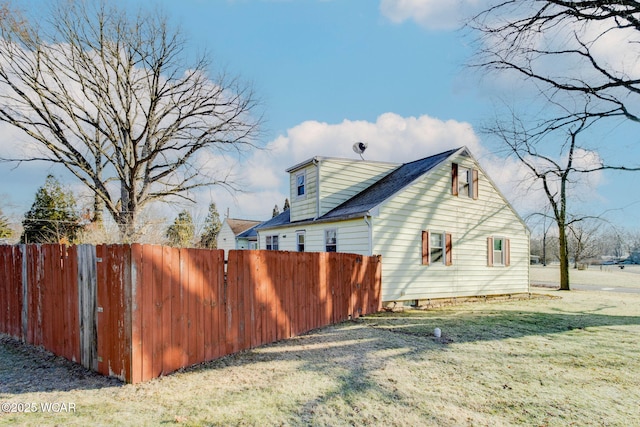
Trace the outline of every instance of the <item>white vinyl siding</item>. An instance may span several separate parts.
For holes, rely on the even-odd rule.
[[[236,250],[236,240],[235,235],[233,231],[225,220],[222,225],[219,233],[217,237],[217,249],[225,249],[225,260],[228,256],[229,250]]]
[[[456,197],[451,194],[451,163],[442,165],[418,182],[402,191],[381,206],[379,217],[373,218],[374,253],[383,255],[383,301],[420,299],[446,297],[516,293],[528,291],[529,238],[527,228],[479,169],[479,200]],[[422,230],[444,230],[452,235],[452,265],[447,267],[440,263],[435,268],[422,266]],[[499,269],[487,267],[487,237],[494,235],[510,239],[511,266]],[[461,156],[453,160],[466,168],[478,168],[469,158]]]
[[[316,217],[316,197],[317,193],[316,172],[316,167],[311,163],[303,168],[293,171],[289,174],[290,178],[290,219],[292,222],[306,219],[312,219]],[[304,195],[298,196],[298,187],[297,176],[299,176],[304,174],[305,186]]]
[[[337,251],[342,252],[355,253],[363,255],[369,255],[368,227],[363,218],[353,220],[315,224],[305,224],[305,252],[325,252],[325,230],[331,228],[337,230]],[[297,251],[297,234],[300,230],[300,226],[294,227],[287,227],[270,230],[260,230],[260,236],[261,248],[265,248],[265,236],[278,233],[280,237],[279,242],[279,249],[286,251]]]
[[[352,161],[341,159],[323,159],[320,164],[320,204],[319,215],[320,217],[339,205],[375,183],[398,167],[399,165],[390,163],[374,162]]]

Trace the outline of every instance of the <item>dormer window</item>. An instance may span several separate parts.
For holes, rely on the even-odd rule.
[[[296,176],[296,191],[297,197],[302,197],[305,195],[306,191],[306,174],[304,171],[299,173]]]

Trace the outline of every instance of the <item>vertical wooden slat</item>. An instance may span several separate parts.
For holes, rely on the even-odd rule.
[[[82,365],[86,368],[94,370],[98,369],[97,361],[96,334],[96,293],[97,289],[96,254],[96,247],[91,245],[80,245],[77,252],[78,260],[78,295],[80,346],[80,357]]]
[[[264,281],[266,289],[265,290],[265,309],[263,325],[263,342],[272,342],[277,340],[279,324],[278,326],[277,306],[278,306],[280,300],[277,292],[277,288],[273,278],[274,273],[273,270],[274,266],[268,251],[261,251],[261,257],[264,267],[260,275],[260,279]]]
[[[189,337],[188,365],[197,363],[198,345],[198,281],[199,277],[197,263],[197,254],[194,250],[187,249],[190,259],[188,272],[189,276],[189,307],[188,311],[189,321],[188,323]]]
[[[213,291],[215,279],[214,268],[217,251],[213,250],[205,250],[203,253],[203,275],[204,279],[203,284],[203,297],[204,319],[204,323],[203,327],[204,331],[204,346],[205,360],[209,360],[213,359],[213,341],[214,337],[213,310]]]
[[[131,275],[131,369],[131,383],[138,383],[143,381],[143,363],[144,355],[142,319],[142,314],[144,311],[143,303],[144,304],[142,288],[144,286],[143,279],[144,266],[143,251],[142,245],[138,244],[131,244],[131,263],[130,267]]]
[[[199,249],[192,249],[197,253],[196,276],[196,312],[197,316],[196,323],[196,334],[197,338],[196,357],[197,363],[205,360],[205,340],[204,336],[205,330],[204,299],[205,287],[205,250]]]
[[[80,339],[80,334],[79,305],[80,303],[78,285],[78,264],[79,260],[78,255],[79,246],[73,246],[69,248],[69,257],[70,263],[68,267],[68,291],[70,295],[70,305],[72,308],[70,311],[70,317],[71,321],[70,330],[72,339],[70,343],[73,356],[72,360],[81,363]]]
[[[151,271],[151,283],[150,283],[152,298],[150,306],[151,314],[151,328],[150,332],[152,340],[152,355],[151,362],[152,363],[151,374],[153,379],[159,376],[163,373],[163,368],[164,356],[163,352],[164,348],[163,333],[163,275],[163,247],[154,245],[149,247],[150,251],[150,255],[147,266]]]
[[[168,248],[163,256],[165,263],[165,274],[170,279],[165,278],[164,286],[168,288],[169,300],[165,303],[169,306],[170,312],[169,320],[163,316],[163,322],[167,320],[167,326],[169,335],[168,340],[170,344],[169,353],[164,360],[169,373],[178,369],[182,366],[182,348],[183,342],[182,325],[183,321],[182,302],[182,295],[180,270],[181,260],[181,253],[179,248]]]
[[[227,354],[230,354],[236,351],[237,347],[238,326],[236,317],[237,303],[238,262],[239,251],[229,251],[227,270],[227,282],[225,292],[226,314],[225,322],[226,324],[226,342]]]
[[[162,346],[162,374],[167,374],[173,371],[172,358],[173,343],[171,341],[171,318],[172,314],[171,293],[172,289],[173,273],[171,268],[172,264],[172,257],[174,253],[174,249],[170,247],[165,246],[161,248],[162,263],[159,267],[162,282],[161,289],[161,300],[162,310],[161,329],[160,334]]]
[[[213,288],[213,301],[212,305],[213,311],[213,329],[214,339],[213,343],[214,349],[213,353],[215,358],[224,355],[225,343],[224,335],[225,327],[224,321],[225,317],[224,292],[225,280],[225,267],[224,250],[218,250],[216,254],[215,275],[215,280]]]
[[[140,303],[136,317],[139,318],[141,342],[140,350],[141,366],[141,372],[140,377],[143,382],[153,377],[153,329],[154,325],[153,318],[153,271],[151,255],[152,255],[152,246],[143,244],[140,248],[140,261],[137,267],[137,274],[139,281],[137,284],[136,293],[140,295],[136,300]]]
[[[96,246],[96,255],[98,260],[97,265],[97,314],[96,318],[97,330],[97,360],[98,372],[104,375],[109,375],[108,368],[108,354],[109,338],[107,324],[107,314],[110,307],[107,299],[108,295],[107,288],[107,266],[110,260],[107,256],[106,244]]]
[[[261,308],[263,301],[263,289],[264,285],[258,276],[260,269],[259,263],[260,259],[254,255],[254,251],[249,251],[249,256],[247,259],[247,269],[249,277],[249,281],[253,284],[251,291],[253,295],[251,299],[250,316],[250,322],[252,326],[251,331],[250,343],[251,349],[261,345],[261,333],[262,329]]]
[[[61,285],[60,272],[60,257],[58,245],[44,245],[46,256],[46,270],[42,281],[45,286],[45,292],[43,295],[43,308],[44,312],[43,321],[46,328],[42,344],[46,348],[50,349],[53,353],[59,354],[60,352],[56,337],[55,331],[61,328],[61,320],[59,315],[54,316],[55,306],[59,303],[57,292]]]
[[[186,249],[180,249],[180,277],[181,299],[181,310],[182,320],[181,324],[182,342],[182,355],[181,366],[188,366],[189,358],[189,347],[190,343],[189,338],[189,324],[191,320],[189,314],[190,287],[189,276],[191,263],[189,253]]]

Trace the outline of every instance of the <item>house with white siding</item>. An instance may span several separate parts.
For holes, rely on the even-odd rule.
[[[382,256],[382,301],[401,301],[414,304],[426,299],[522,293],[529,291],[529,231],[524,222],[486,174],[465,146],[404,164],[321,157],[315,157],[289,168],[291,203],[290,209],[256,227],[259,249],[294,251],[335,251]]]
[[[225,249],[225,259],[229,250],[244,249],[258,249],[256,228],[262,221],[229,218],[225,218],[217,238],[217,249]]]

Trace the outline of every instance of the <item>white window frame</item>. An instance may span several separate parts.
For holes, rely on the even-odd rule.
[[[295,194],[294,192],[296,198],[305,198],[306,196],[306,186],[307,182],[306,177],[306,171],[301,171],[295,175]],[[300,177],[302,179],[302,183],[300,186],[299,181]],[[301,189],[303,191],[300,193]]]
[[[297,231],[296,234],[296,247],[298,252],[305,252],[306,240],[306,235],[305,231]],[[301,243],[301,239],[302,237],[302,241]]]
[[[472,170],[468,168],[458,165],[458,194],[469,198],[473,198],[472,191],[472,185],[473,179]]]
[[[492,260],[494,266],[505,266],[505,238],[501,237],[493,237],[493,249]],[[499,242],[500,249],[496,251],[496,247]]]
[[[429,253],[429,264],[445,264],[445,255],[446,249],[445,247],[446,243],[445,233],[437,231],[438,232],[430,232]],[[434,245],[434,238],[440,237],[440,246]],[[438,253],[440,254],[440,260],[434,260],[434,254]]]
[[[337,228],[330,228],[324,230],[325,252],[337,252],[338,231]],[[330,233],[333,233],[333,242],[330,242]],[[329,250],[330,247],[333,247],[335,249],[333,251]]]
[[[426,266],[433,265],[440,265],[449,266],[453,265],[453,242],[452,233],[445,231],[441,231],[421,230],[421,264]],[[437,236],[440,240],[440,245],[433,245],[433,238]],[[440,253],[441,260],[433,261],[435,253]]]
[[[269,235],[265,236],[265,249],[268,250],[279,250],[279,235]],[[275,248],[274,245],[274,241],[275,243]]]
[[[497,266],[498,267],[509,267],[511,264],[511,247],[510,238],[502,236],[488,236],[487,254],[489,267]],[[496,249],[497,246],[501,249]]]

